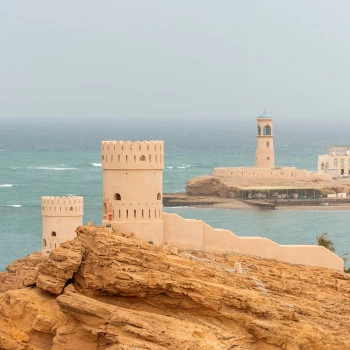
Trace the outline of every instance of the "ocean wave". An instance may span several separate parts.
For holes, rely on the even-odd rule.
[[[167,166],[169,167],[165,167],[168,169],[173,169],[173,166]]]
[[[78,170],[78,168],[70,167],[36,167],[33,169],[41,170],[48,170],[59,171],[74,170]],[[34,168],[30,168],[32,169]]]
[[[6,207],[11,207],[18,208],[23,206],[18,204],[15,204],[11,205],[3,205]]]
[[[100,163],[92,163],[90,164],[96,167],[100,167],[103,165]]]
[[[11,187],[14,185],[12,184],[0,184],[0,187]]]

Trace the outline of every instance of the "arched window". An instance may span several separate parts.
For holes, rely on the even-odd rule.
[[[344,159],[341,159],[341,164],[344,165]]]
[[[146,161],[146,156],[145,155],[141,155],[140,157],[140,161]]]
[[[51,236],[56,237],[56,233],[57,232],[53,231],[51,232]]]
[[[263,134],[266,135],[271,135],[271,127],[268,125],[266,125],[263,130]]]
[[[337,159],[334,159],[333,161],[333,165],[336,166],[337,166]]]
[[[114,196],[114,200],[121,200],[121,195],[119,193],[115,193]]]
[[[261,128],[259,124],[258,127],[258,135],[261,135]]]
[[[157,200],[161,200],[161,193],[158,193],[157,196]]]

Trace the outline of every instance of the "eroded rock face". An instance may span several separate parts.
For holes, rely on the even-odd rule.
[[[220,179],[216,177],[210,176],[200,176],[195,178],[188,181],[186,187],[186,193],[190,196],[215,196],[225,198],[236,198],[236,192],[237,188],[234,186],[228,186]]]
[[[46,259],[44,263],[39,266],[39,273],[36,284],[40,288],[51,294],[57,295],[61,293],[67,282],[72,279],[73,275],[78,269],[82,261],[82,246],[80,240],[69,241],[60,245],[59,249],[52,251],[48,259]]]
[[[0,272],[0,293],[8,290],[19,289],[27,287],[36,285],[36,280],[39,274],[38,270],[42,262],[46,260],[46,256],[44,258],[40,252],[36,252],[31,254],[24,258],[13,261],[10,265],[6,268],[8,272]]]
[[[0,293],[0,349],[7,349],[144,349],[350,349],[350,341],[347,334],[350,323],[350,284],[349,275],[325,269],[291,265],[240,255],[219,255],[166,250],[139,240],[132,236],[106,232],[103,228],[91,227],[79,227],[77,239],[63,245],[42,262],[38,272],[36,287]],[[235,272],[234,264],[241,262],[242,273]]]

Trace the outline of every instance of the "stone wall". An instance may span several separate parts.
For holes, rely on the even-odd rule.
[[[286,167],[266,168],[244,167],[227,167],[225,168],[214,168],[213,175],[218,176],[230,177],[241,178],[263,178],[280,179],[303,180],[308,180],[313,178],[322,179],[329,179],[330,177],[326,175],[323,175],[310,172],[304,169],[298,169],[294,167]]]
[[[345,261],[324,247],[313,245],[280,245],[266,238],[260,237],[240,237],[228,230],[220,229],[215,229],[202,221],[190,219],[185,219],[176,214],[163,213],[164,227],[164,241],[169,245],[175,246],[184,250],[200,250],[200,251],[221,253],[230,252],[251,255],[296,264],[315,266],[329,268],[336,270],[343,271]]]

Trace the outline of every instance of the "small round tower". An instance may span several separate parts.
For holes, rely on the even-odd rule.
[[[69,197],[54,197],[49,196],[41,198],[42,216],[42,254],[48,254],[62,243],[68,240],[74,239],[76,235],[75,231],[77,227],[82,225],[83,211],[83,197],[77,197],[73,196]]]
[[[159,244],[163,242],[162,197],[162,179],[164,164],[164,141],[138,141],[134,142],[128,141],[102,141],[101,146],[102,156],[103,180],[103,217],[102,226],[111,225],[116,231],[127,233],[134,232],[137,237],[149,240],[155,244]]]
[[[255,167],[260,168],[275,168],[274,157],[273,134],[273,118],[269,114],[265,112],[258,116],[257,121],[257,128],[258,126],[256,141],[256,158]]]

